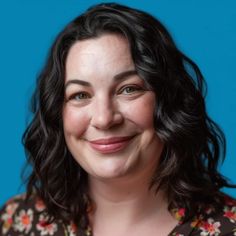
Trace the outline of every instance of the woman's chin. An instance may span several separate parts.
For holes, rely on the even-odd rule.
[[[93,168],[94,169],[88,172],[90,172],[89,174],[94,177],[100,179],[113,179],[122,177],[128,174],[130,168],[125,165],[126,164],[120,161],[119,163],[106,163],[106,165],[100,166],[96,168],[97,167]]]

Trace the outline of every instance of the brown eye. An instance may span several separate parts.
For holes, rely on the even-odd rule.
[[[85,99],[89,98],[89,95],[86,93],[80,93],[76,95],[75,98],[77,100]]]

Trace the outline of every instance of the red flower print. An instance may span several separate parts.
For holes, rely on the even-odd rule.
[[[44,210],[45,210],[46,207],[45,206],[44,202],[40,199],[38,198],[36,201],[35,206],[36,210],[40,212]]]
[[[206,221],[201,222],[200,229],[202,232],[199,234],[202,236],[217,236],[219,235],[221,231],[219,229],[220,225],[221,226],[220,222],[216,222],[211,218],[210,218]]]
[[[174,209],[173,212],[174,216],[179,222],[180,224],[181,222],[181,221],[185,216],[185,208],[181,208],[177,209]]]
[[[228,218],[229,219],[231,223],[235,223],[236,221],[236,209],[235,205],[234,207],[227,207],[227,205],[224,209],[225,215],[224,213],[224,217]]]
[[[71,223],[67,226],[67,230],[69,234],[69,236],[76,236],[77,227],[73,222]]]
[[[37,230],[41,231],[40,232],[40,235],[54,235],[58,228],[56,223],[52,223],[48,224],[48,218],[45,214],[41,214],[39,218],[39,221],[36,226]]]
[[[33,213],[32,209],[28,209],[27,211],[25,210],[21,210],[17,216],[16,215],[15,221],[14,228],[20,232],[26,231],[24,232],[27,233],[30,231],[30,230],[32,226],[33,217]]]
[[[3,221],[2,234],[6,234],[12,225],[13,223],[13,215],[15,212],[19,204],[18,204],[14,202],[8,202],[10,203],[6,206],[5,211],[6,212],[2,214],[1,219]]]

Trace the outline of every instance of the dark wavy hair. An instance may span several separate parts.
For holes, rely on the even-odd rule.
[[[87,194],[87,174],[74,159],[66,145],[64,137],[62,121],[62,113],[64,97],[65,62],[69,50],[75,42],[98,37],[104,34],[120,34],[128,40],[132,57],[138,74],[145,82],[148,87],[156,93],[156,102],[154,116],[155,131],[165,144],[160,161],[150,186],[157,190],[161,189],[167,192],[170,209],[174,207],[186,207],[188,217],[192,216],[201,207],[211,204],[218,207],[221,203],[222,195],[219,190],[224,186],[233,187],[217,170],[218,164],[225,158],[225,137],[219,127],[207,116],[204,98],[206,89],[204,79],[197,65],[180,51],[175,45],[170,35],[163,25],[152,16],[144,12],[114,3],[106,3],[93,6],[66,26],[56,39],[52,47],[44,68],[39,76],[36,90],[33,96],[32,107],[34,116],[23,136],[23,141],[26,151],[28,162],[33,167],[27,183],[27,197],[36,194],[46,203],[48,214],[54,219],[61,219],[66,222],[73,221],[85,228],[87,223],[86,213],[89,202]]]

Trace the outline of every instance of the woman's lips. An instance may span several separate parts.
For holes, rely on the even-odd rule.
[[[129,143],[134,136],[126,136],[124,137],[113,137],[105,139],[100,139],[89,141],[90,146],[96,151],[104,154],[113,153],[117,152],[125,148]]]

